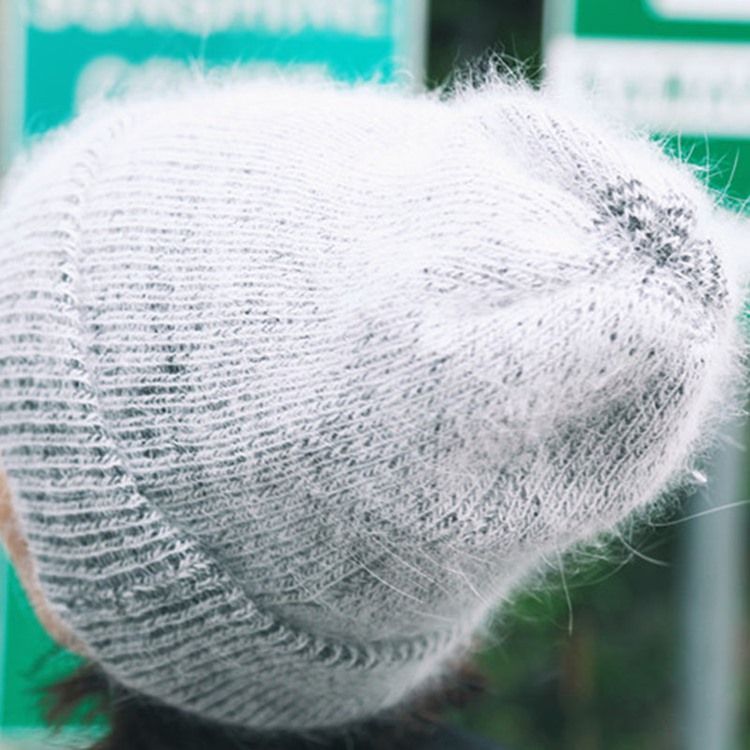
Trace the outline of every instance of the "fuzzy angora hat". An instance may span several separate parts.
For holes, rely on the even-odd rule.
[[[448,98],[403,95],[383,88],[258,83],[205,84],[161,99],[106,105],[46,141],[13,179],[0,208],[0,449],[16,520],[4,525],[26,581],[52,630],[128,687],[212,720],[262,730],[334,726],[373,715],[424,689],[465,651],[493,608],[545,558],[613,526],[680,478],[735,374],[740,283],[731,261],[735,250],[707,194],[685,167],[672,163],[655,146],[614,132],[555,102],[551,95],[497,83]]]

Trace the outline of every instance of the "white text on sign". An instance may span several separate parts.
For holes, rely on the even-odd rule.
[[[137,25],[153,28],[167,28],[201,34],[236,28],[255,28],[272,33],[296,33],[304,30],[329,31],[366,37],[379,37],[387,34],[387,9],[383,0],[227,0],[220,2],[213,0],[25,0],[28,19],[33,26],[50,31],[75,26],[98,32]]]

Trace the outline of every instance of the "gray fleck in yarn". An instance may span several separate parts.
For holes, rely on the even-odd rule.
[[[256,728],[302,729],[357,720],[398,703],[434,680],[469,644],[496,604],[545,557],[612,527],[681,476],[734,376],[739,286],[730,248],[708,198],[684,167],[670,163],[656,148],[589,122],[543,94],[497,83],[444,100],[364,87],[293,86],[277,83],[200,85],[166,99],[115,104],[90,113],[43,145],[13,180],[0,209],[0,452],[48,603],[107,670],[126,685],[211,719]]]

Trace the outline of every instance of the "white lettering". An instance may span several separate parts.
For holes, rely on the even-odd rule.
[[[28,19],[33,26],[49,31],[58,30],[71,26],[79,26],[95,32],[103,32],[133,25],[144,25],[150,28],[166,28],[199,34],[239,28],[257,29],[274,33],[297,33],[307,30],[334,32],[367,37],[378,37],[387,35],[387,0],[24,0]]]
[[[144,94],[163,93],[189,84],[201,75],[185,63],[171,59],[155,57],[143,64],[134,64],[119,56],[104,56],[93,59],[82,71],[76,83],[75,97],[76,107],[79,110],[91,101],[100,101],[109,97],[132,93]],[[279,73],[279,68],[271,63],[259,63],[237,67],[214,69],[210,75],[218,76],[237,81],[259,79]],[[298,65],[290,68],[285,66],[285,76],[301,80],[325,80],[330,74],[325,65]]]
[[[32,25],[50,31],[57,30],[68,25],[69,8],[66,8],[66,0],[47,0],[44,2],[29,0],[25,7],[23,5],[24,14]]]

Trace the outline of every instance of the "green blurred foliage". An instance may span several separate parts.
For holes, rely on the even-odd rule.
[[[467,63],[480,64],[492,55],[501,54],[506,61],[522,65],[530,78],[538,79],[541,57],[542,0],[430,0],[430,31],[428,73],[428,83],[432,86],[440,85],[446,81],[454,70],[463,68]]]
[[[678,545],[672,533],[640,533],[637,546],[669,564],[662,566],[638,557],[621,544],[613,543],[608,550],[609,559],[575,571],[576,556],[563,560],[565,576],[552,573],[540,589],[519,597],[495,628],[496,643],[477,657],[490,685],[485,697],[454,718],[457,722],[505,743],[512,750],[629,750],[673,747],[677,634],[679,630],[676,582]]]

